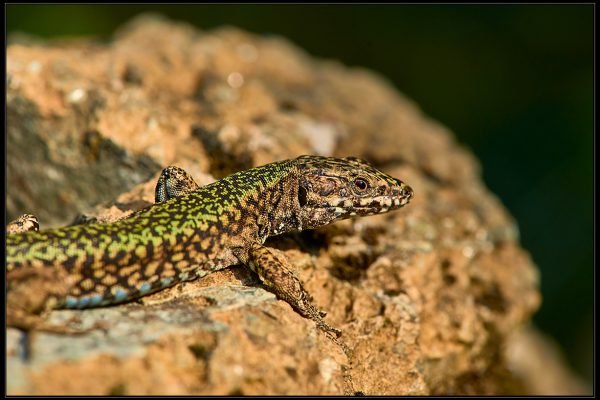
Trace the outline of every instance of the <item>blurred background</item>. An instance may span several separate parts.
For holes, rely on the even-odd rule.
[[[593,180],[594,78],[593,69],[594,5],[237,5],[29,5],[7,4],[6,9],[7,35],[18,32],[49,38],[89,35],[108,40],[116,28],[139,13],[151,11],[207,29],[223,25],[232,25],[255,33],[283,35],[314,56],[338,60],[347,65],[365,67],[383,74],[402,92],[417,102],[426,114],[452,129],[460,142],[471,149],[481,161],[485,183],[503,202],[519,223],[522,244],[531,254],[541,271],[543,303],[534,320],[538,327],[558,341],[572,367],[590,382],[592,377],[593,351]]]

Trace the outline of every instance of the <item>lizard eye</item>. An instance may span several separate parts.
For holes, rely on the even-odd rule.
[[[368,188],[368,184],[367,181],[361,178],[357,178],[354,180],[354,184],[359,191],[364,191]]]
[[[299,205],[302,207],[306,205],[307,203],[307,189],[302,186],[300,186],[298,190],[298,197]]]

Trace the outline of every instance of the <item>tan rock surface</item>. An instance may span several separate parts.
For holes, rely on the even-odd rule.
[[[239,265],[151,296],[139,303],[82,311],[54,311],[49,318],[57,323],[78,315],[84,327],[102,319],[111,324],[108,333],[94,332],[77,338],[37,333],[33,341],[33,358],[28,362],[22,361],[19,331],[8,329],[8,387],[11,394],[393,394],[526,394],[527,382],[507,368],[504,346],[509,336],[530,319],[540,303],[538,272],[526,252],[520,247],[515,222],[482,182],[475,158],[461,147],[448,130],[425,116],[412,103],[374,73],[314,59],[282,38],[256,36],[230,27],[207,32],[156,17],[141,17],[124,26],[109,43],[101,44],[84,39],[65,43],[13,44],[7,49],[8,177],[8,218],[27,212],[40,216],[42,229],[71,222],[82,211],[109,221],[152,202],[155,182],[161,168],[171,163],[187,169],[201,185],[241,169],[303,154],[363,157],[410,184],[416,193],[413,203],[398,212],[338,223],[323,229],[273,238],[266,243],[286,253],[318,306],[328,311],[327,321],[343,330],[342,341],[350,348],[348,354],[283,302],[264,290],[252,274]]]

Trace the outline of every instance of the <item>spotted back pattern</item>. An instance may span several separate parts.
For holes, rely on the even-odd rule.
[[[66,298],[58,300],[57,308],[84,308],[124,302],[184,281],[204,276],[208,273],[240,262],[253,243],[263,243],[268,236],[325,225],[339,219],[388,211],[406,204],[412,196],[412,190],[400,181],[355,158],[342,159],[312,156],[302,156],[295,159],[277,162],[237,173],[191,192],[137,211],[128,218],[109,224],[80,225],[36,232],[32,231],[7,236],[7,273],[24,266],[40,268],[62,268],[76,281]]]

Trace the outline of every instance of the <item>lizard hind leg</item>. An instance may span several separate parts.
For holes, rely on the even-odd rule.
[[[6,231],[7,234],[16,234],[25,232],[30,231],[39,231],[39,222],[38,218],[33,215],[29,214],[24,214],[15,220],[7,224]]]
[[[50,333],[69,334],[83,334],[96,329],[106,329],[105,324],[100,322],[87,329],[73,329],[67,326],[55,325],[47,322],[46,317],[48,313],[58,305],[58,299],[64,298],[72,287],[72,283],[66,271],[59,269],[39,268],[27,266],[11,271],[7,275],[7,288],[6,321],[7,325],[27,332],[32,331],[41,331]],[[78,316],[74,316],[69,322],[75,322]]]
[[[160,203],[186,194],[199,188],[199,186],[193,179],[184,169],[174,166],[168,166],[162,170],[160,177],[159,177],[155,191],[155,203]]]
[[[318,309],[312,304],[310,295],[304,288],[301,282],[293,273],[289,266],[289,261],[282,257],[278,256],[270,249],[258,243],[254,243],[250,247],[247,260],[244,261],[252,270],[256,272],[269,291],[273,292],[277,297],[291,305],[302,316],[313,320],[319,328],[328,334],[332,334],[339,338],[341,331],[327,324],[323,319],[326,313]]]

